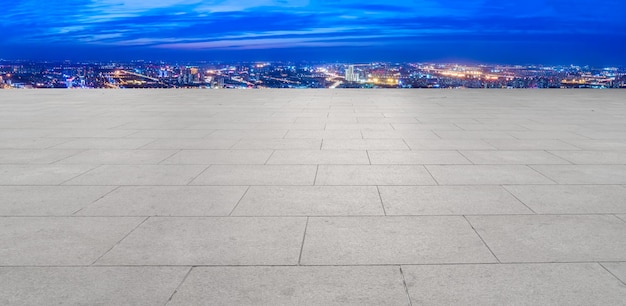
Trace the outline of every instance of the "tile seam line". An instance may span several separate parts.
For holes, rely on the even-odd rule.
[[[503,189],[512,196],[518,201],[521,203],[534,214],[537,215],[542,215],[540,214],[539,214],[535,211],[523,201],[517,197],[514,193],[507,188],[506,189],[506,185],[501,185],[502,189]]]
[[[145,217],[143,220],[132,229],[118,241],[114,244],[107,250],[95,260],[92,262],[90,266],[92,266],[96,263],[112,250],[118,245],[131,234],[138,228],[147,221],[150,217]]]
[[[174,152],[168,156],[157,162],[155,165],[167,165],[162,163],[169,159],[181,152],[183,151],[183,149],[179,149],[177,150],[173,150],[176,152]]]
[[[153,138],[152,141],[150,141],[147,143],[136,148],[133,149],[136,150],[141,150],[145,148],[145,147],[158,141],[162,139],[157,138]],[[128,139],[132,139],[134,138],[130,138]],[[149,147],[148,149],[150,149]]]
[[[613,213],[615,214],[611,214],[619,220],[624,221],[622,222],[626,223],[626,219],[620,217],[617,215],[620,215],[620,213]]]
[[[228,184],[168,184],[164,185],[152,184],[126,184],[122,185],[116,184],[64,184],[62,185],[58,184],[54,185],[48,184],[0,184],[0,187],[10,187],[21,186],[25,187],[29,186],[33,187],[48,186],[79,186],[86,187],[90,186],[94,187],[99,186],[152,186],[156,187],[171,186],[249,186],[312,186],[309,184],[283,184],[279,185],[273,184],[240,184],[230,183]],[[446,186],[497,186],[501,185],[522,186],[524,185],[529,186],[611,186],[622,185],[624,184],[614,183],[601,184],[595,183],[561,184],[551,183],[528,183],[524,184],[518,183],[490,183],[468,184],[442,184],[438,185],[430,183],[432,184],[379,184],[377,185],[384,186]],[[375,186],[376,184],[329,184],[321,186]],[[333,166],[331,165],[321,165],[324,166]],[[367,166],[367,164],[363,164],[363,166]],[[377,166],[377,164],[371,166]]]
[[[619,282],[626,286],[626,281],[623,280],[618,277],[612,272],[601,262],[597,262],[597,264],[601,266],[604,270],[614,277]],[[607,263],[612,263],[610,262],[604,262],[606,264]]]
[[[476,165],[476,163],[470,159],[464,154],[463,153],[462,151],[465,151],[463,150],[458,149],[454,151],[458,152],[463,158],[464,158],[472,165]]]
[[[420,266],[453,266],[476,265],[484,266],[493,265],[587,265],[611,263],[626,263],[626,261],[546,261],[544,262],[530,261],[528,262],[504,262],[500,263],[494,262],[452,262],[430,263],[383,263],[361,264],[306,264],[302,265],[290,264],[243,264],[239,265],[231,264],[142,264],[117,264],[113,265],[101,264],[87,265],[83,264],[71,265],[0,265],[0,268],[123,268],[146,267],[176,267],[215,268],[228,267],[232,268],[247,267],[291,267],[295,268],[302,267],[375,267]]]
[[[533,167],[533,164],[525,164],[527,165],[522,165],[524,166],[539,174],[550,181],[554,183],[555,184],[560,185],[562,184],[558,182],[545,174],[538,170]],[[567,165],[560,165],[563,166],[569,166]],[[538,165],[541,166],[543,165]],[[555,166],[554,164],[553,166]],[[558,166],[557,164],[556,166]]]
[[[571,165],[576,165],[576,163],[575,163],[570,160],[560,156],[554,153],[553,151],[579,151],[577,150],[552,150],[544,149],[542,151],[566,162],[570,164]]]
[[[106,165],[99,164],[92,168],[69,179],[65,180],[62,182],[58,184],[55,185],[57,186],[65,186],[64,184],[82,176],[86,174],[104,166]]]
[[[497,260],[498,264],[499,264],[503,263],[501,261],[496,255],[483,238],[478,232],[473,225],[465,215],[461,216],[465,219],[468,224],[476,234],[495,259]]]
[[[47,163],[51,165],[55,164],[59,164],[59,162],[63,161],[78,155],[84,153],[91,150],[87,149],[78,149],[76,153],[70,155],[59,159],[55,161],[49,163]],[[44,149],[42,150],[46,150],[48,149]]]
[[[426,171],[430,176],[436,184],[436,186],[442,186],[432,174],[431,172],[426,165],[421,165]]]
[[[470,217],[527,217],[531,216],[535,217],[546,216],[562,216],[566,217],[577,216],[587,217],[596,216],[610,216],[618,219],[618,221],[626,222],[620,218],[617,217],[615,213],[575,213],[571,214],[555,213],[536,214],[528,213],[520,213],[514,214],[508,213],[506,214],[443,214],[421,215],[402,215],[392,214],[384,215],[380,214],[346,215],[235,215],[231,216],[227,215],[0,215],[0,218],[91,218],[143,218],[147,217],[164,218],[303,218],[307,217],[314,218],[435,218],[445,218],[469,216]],[[371,188],[376,186],[367,186]]]
[[[170,295],[168,299],[164,304],[166,306],[170,303],[175,295],[180,289],[183,284],[191,273],[195,266],[191,266],[188,270],[184,276],[181,281],[173,291],[171,295]]]
[[[383,212],[384,216],[387,216],[387,214],[382,197],[379,186],[377,184],[376,187],[378,194],[381,205]]]
[[[116,187],[109,191],[104,194],[96,199],[90,202],[84,206],[77,210],[70,215],[74,216],[80,216],[76,214],[90,206],[107,196],[112,193],[121,188],[121,186],[116,186]]]
[[[321,165],[317,164],[316,166],[316,170],[313,183],[312,186],[318,186],[316,185],[317,183],[317,178],[319,170],[319,166]],[[307,184],[306,186],[308,186]]]
[[[303,232],[301,248],[300,249],[299,255],[297,263],[297,266],[302,266],[301,262],[304,249],[305,242],[306,238],[306,235],[310,218],[310,217],[307,216],[306,219],[305,227]]]
[[[49,146],[42,148],[40,148],[44,150],[49,149],[64,149],[62,148],[56,148],[54,147],[60,146],[73,141],[77,139],[74,138],[67,138],[67,140],[57,144],[50,146]],[[41,138],[48,139],[59,139],[59,137],[43,137]]]
[[[239,205],[248,192],[250,190],[251,186],[247,186],[246,190],[244,192],[237,202],[233,207],[227,216],[227,217],[231,217],[233,213]]]
[[[206,168],[201,171],[191,179],[185,184],[179,185],[180,186],[193,186],[196,184],[192,184],[193,182],[210,168],[214,165],[213,164],[209,164]],[[160,185],[163,186],[174,186],[172,185]]]
[[[271,159],[274,154],[275,154],[276,150],[272,150],[272,151],[269,155],[268,157],[263,164],[263,165],[267,165],[268,163]]]
[[[403,269],[402,270],[402,265],[400,265],[399,269],[402,280],[403,285],[407,299],[408,305],[411,306],[413,305],[412,302],[409,292],[406,280]]]

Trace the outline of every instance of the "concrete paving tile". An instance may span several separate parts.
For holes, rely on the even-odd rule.
[[[501,164],[505,165],[520,164],[524,165],[529,164],[570,164],[568,161],[544,151],[460,151],[461,154],[475,164],[483,164],[487,165],[492,164]]]
[[[350,130],[326,130],[322,131],[318,130],[289,130],[283,138],[290,139],[331,139],[335,138],[346,139],[355,138],[359,139],[363,138],[363,137],[360,131],[356,129]]]
[[[626,135],[625,135],[623,130],[615,131],[603,131],[593,130],[591,131],[578,131],[577,134],[593,139],[598,140],[607,140],[617,139],[626,140]]]
[[[495,150],[496,148],[492,146],[485,141],[480,139],[418,139],[404,138],[405,141],[409,146],[412,150]]]
[[[137,132],[136,130],[109,129],[59,129],[47,134],[46,137],[57,138],[119,138],[127,136]]]
[[[78,139],[67,141],[58,145],[54,146],[54,149],[123,149],[137,149],[146,145],[154,141],[154,139],[138,138],[78,138]]]
[[[327,305],[402,305],[407,303],[406,293],[398,267],[369,266],[365,267],[343,267],[200,267],[194,268],[168,305],[187,305],[200,304],[223,305],[306,305],[310,304]]]
[[[436,184],[430,175],[423,166],[411,165],[320,165],[315,182],[316,185],[432,185]]]
[[[52,147],[69,141],[68,139],[60,138],[4,138],[0,143],[0,149],[44,149]]]
[[[316,174],[317,166],[313,165],[212,165],[195,179],[191,183],[191,185],[234,185],[238,186],[251,185],[313,185]]]
[[[299,139],[296,138],[292,139],[242,139],[233,146],[232,149],[243,150],[250,150],[254,149],[259,150],[316,150],[321,148],[322,139]]]
[[[162,164],[264,164],[273,152],[272,150],[182,150],[163,161]]]
[[[425,151],[368,151],[369,156],[372,164],[451,164],[472,164],[457,151],[439,151],[427,150]]]
[[[0,185],[57,185],[88,171],[96,167],[92,165],[0,165]]]
[[[54,132],[49,129],[34,129],[14,128],[10,128],[4,129],[0,129],[0,139],[12,139],[33,138],[44,137]]]
[[[490,124],[486,123],[482,124],[464,123],[458,123],[457,126],[466,131],[528,131],[528,128],[522,126],[517,124]]]
[[[325,129],[328,130],[359,130],[363,129],[380,130],[389,130],[393,129],[391,124],[385,123],[359,123],[355,124],[341,123],[327,123]]]
[[[431,131],[405,130],[372,130],[364,129],[360,131],[362,132],[363,138],[368,139],[397,139],[401,138],[418,139],[440,139],[440,137],[435,134]]]
[[[485,214],[528,214],[533,213],[508,192],[500,186],[380,186],[380,193],[387,215],[462,215]]]
[[[373,186],[275,186],[251,186],[234,211],[232,215],[255,216],[281,216],[336,215],[384,215],[377,189]]]
[[[478,185],[485,184],[489,185],[506,184],[553,184],[555,183],[527,166],[519,165],[428,165],[426,167],[440,185]]]
[[[0,268],[0,277],[4,280],[0,286],[0,304],[5,305],[140,305],[164,305],[183,279],[189,269],[185,267],[10,267]]]
[[[78,153],[82,150],[64,150],[42,149],[31,149],[27,150],[13,149],[11,150],[0,150],[0,164],[50,164]]]
[[[162,185],[186,185],[207,167],[203,165],[104,165],[64,183],[67,185]]]
[[[626,184],[626,165],[533,165],[532,168],[550,178],[561,184]]]
[[[419,123],[415,124],[409,123],[410,124],[398,123],[393,123],[391,124],[395,130],[416,131],[430,131],[434,130],[443,131],[462,131],[459,127],[453,124],[445,123],[440,123]],[[418,121],[422,121],[419,119],[418,117]]]
[[[526,185],[510,185],[504,187],[519,199],[536,212],[540,214],[591,214],[614,213],[626,213],[626,206],[624,202],[626,198],[626,189],[621,186],[613,185],[552,185],[548,186]]]
[[[196,139],[203,138],[215,131],[213,130],[140,130],[126,136],[126,138],[149,138],[153,139],[166,138],[179,138],[189,138]]]
[[[355,118],[338,118],[316,117],[296,117],[294,122],[296,123],[305,124],[325,124],[326,122],[343,123],[357,123],[357,119]]]
[[[181,127],[182,129],[203,130],[251,130],[255,129],[256,124],[252,123],[242,123],[228,122],[233,120],[219,121],[214,122],[206,123],[199,123],[190,125],[187,127]],[[225,138],[238,138],[236,135],[232,134],[229,136],[224,135]]]
[[[113,190],[113,187],[95,186],[0,186],[0,216],[67,216],[71,214],[93,202],[107,193]]]
[[[356,150],[278,150],[272,155],[267,162],[267,164],[291,164],[295,165],[312,164],[369,164],[369,160],[365,150],[358,151]]]
[[[143,221],[143,218],[71,217],[1,217],[0,222],[0,266],[35,265],[39,266],[52,265],[88,265],[92,263],[108,250],[139,224]]]
[[[322,148],[324,150],[409,150],[409,148],[405,142],[401,139],[327,139],[323,141]]]
[[[444,139],[516,139],[510,135],[506,132],[500,131],[458,131],[434,130],[435,134]]]
[[[140,148],[143,149],[182,149],[211,150],[228,149],[238,142],[238,139],[186,139],[182,138],[178,139],[173,139],[158,139]]]
[[[226,216],[230,214],[248,187],[236,186],[142,186],[138,187],[132,186],[123,186],[81,210],[77,215],[94,216]]]
[[[190,122],[164,122],[163,120],[159,120],[154,122],[143,122],[139,121],[135,122],[131,122],[115,127],[121,129],[147,130],[176,130],[189,128],[192,123]]]
[[[173,297],[180,304],[215,302],[233,304],[408,304],[407,295],[391,282],[390,270],[403,279],[398,264],[415,263],[431,272],[408,273],[409,267],[403,267],[407,281],[411,275],[426,281],[409,287],[412,297],[429,297],[423,303],[452,304],[623,304],[623,287],[614,287],[622,273],[626,219],[621,188],[626,189],[626,169],[620,151],[626,152],[626,106],[619,91],[415,91],[391,90],[229,91],[160,90],[106,91],[0,91],[0,211],[13,216],[0,227],[0,253],[0,260],[15,265],[88,265],[113,247],[145,217],[125,224],[128,215],[153,216],[103,259],[104,264],[295,265],[291,267],[194,267],[204,273]],[[83,278],[26,273],[0,283],[0,290],[29,304],[164,304],[174,289],[163,282],[181,283],[178,275],[107,272],[129,267],[112,267],[104,272],[75,272]],[[246,163],[263,156],[225,150],[322,150],[328,149],[353,150],[361,155],[337,165],[321,165],[317,163],[338,163],[342,155],[309,160],[310,165],[207,165],[211,162]],[[198,161],[206,164],[188,174],[182,165],[138,165],[155,162],[152,157],[130,150],[224,150],[229,155],[214,159],[200,153],[174,162]],[[82,153],[84,165],[27,165],[36,162],[57,162],[50,151],[67,144],[71,151],[102,152],[116,150],[130,152],[113,158]],[[109,186],[74,186],[67,180],[89,176],[93,161],[129,163],[128,167],[99,167],[89,183],[114,184]],[[547,155],[533,151],[558,151],[579,165],[536,165],[547,161]],[[457,151],[480,151],[473,159],[519,165],[467,165]],[[438,184],[427,171],[444,168],[440,186],[417,186]],[[393,162],[398,164],[348,165],[356,160],[364,161],[362,153],[373,162]],[[480,217],[484,242],[468,222]],[[519,271],[497,261],[486,245],[505,262],[514,262]],[[585,267],[596,266],[607,263],[603,276]],[[583,265],[562,266],[554,261],[585,261]],[[448,274],[425,265],[444,263]],[[333,266],[338,263],[348,265],[392,264],[397,266]],[[542,268],[518,262],[546,262]],[[496,263],[465,269],[468,263]],[[391,151],[402,140],[407,146]],[[42,186],[4,186],[46,184]]]
[[[277,138],[283,138],[287,132],[287,129],[283,129],[275,130],[274,129],[268,130],[261,130],[256,129],[252,130],[217,130],[212,133],[205,138],[210,139],[217,139],[221,138],[226,139],[240,139],[244,138],[251,139],[268,138],[272,139]]]
[[[292,265],[297,264],[306,222],[306,218],[268,218],[256,217],[252,218],[204,217],[187,218],[167,217],[168,218],[152,217],[99,260],[97,264],[112,265]]]
[[[587,139],[589,138],[572,132],[562,131],[513,131],[508,133],[517,139],[555,139],[559,140],[574,139]]]
[[[612,165],[619,164],[623,165],[626,164],[626,152],[622,151],[549,151],[553,154],[571,162],[575,164],[601,164]]]
[[[578,131],[582,129],[582,125],[580,124],[550,124],[524,123],[519,124],[525,127],[530,130],[539,131],[567,131],[574,132]]]
[[[87,150],[58,161],[59,164],[99,164],[122,165],[137,165],[141,164],[146,165],[155,165],[176,153],[178,150]]]
[[[610,263],[602,263],[603,266],[608,270],[616,277],[626,284],[626,262],[612,262]]]
[[[550,139],[524,139],[520,140],[516,139],[515,140],[507,139],[485,139],[484,141],[496,148],[500,150],[579,150],[579,148],[560,140]]]
[[[463,217],[454,217],[430,216],[423,217],[311,217],[308,223],[301,260],[302,265],[354,265],[377,264],[424,264],[447,263],[489,263],[497,261]]]
[[[517,216],[467,216],[468,219],[490,248],[502,262],[562,262],[585,261],[626,261],[626,224],[611,215],[537,215],[525,216],[519,215]]]
[[[417,119],[413,117],[398,117],[390,118],[370,117],[358,117],[356,118],[358,123],[418,123]]]
[[[411,266],[402,267],[407,286],[413,305],[455,305],[459,304],[476,305],[621,305],[626,298],[626,287],[617,281],[598,264],[587,263],[575,264],[535,264],[461,265]]]
[[[566,142],[583,150],[622,150],[620,151],[626,150],[626,140],[575,140],[567,139]],[[557,148],[553,150],[558,150]]]

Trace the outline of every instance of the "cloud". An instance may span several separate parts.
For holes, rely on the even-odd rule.
[[[196,50],[225,49],[242,50],[282,48],[393,45],[399,47],[413,44],[418,40],[483,39],[487,37],[495,41],[534,38],[540,40],[557,34],[570,35],[605,35],[609,32],[623,39],[626,35],[626,1],[609,0],[588,5],[582,0],[529,0],[525,1],[473,0],[414,0],[393,2],[378,0],[367,1],[345,0],[209,0],[67,0],[42,4],[39,0],[9,1],[4,12],[4,21],[0,26],[3,32],[0,42],[8,46],[52,44]]]

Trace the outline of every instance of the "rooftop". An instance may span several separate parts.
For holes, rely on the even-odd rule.
[[[369,304],[373,305],[516,304],[617,305],[626,302],[626,91],[604,90],[0,90],[0,305],[87,304],[118,305],[224,305]]]

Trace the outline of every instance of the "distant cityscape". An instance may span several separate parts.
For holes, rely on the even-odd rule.
[[[201,88],[212,89],[235,88],[626,88],[626,67],[614,67],[517,65],[509,65],[418,63],[292,63],[270,62],[215,63],[205,62],[180,64],[161,62],[135,61],[125,63],[109,62],[41,62],[0,60],[0,88],[8,89],[13,88]]]

